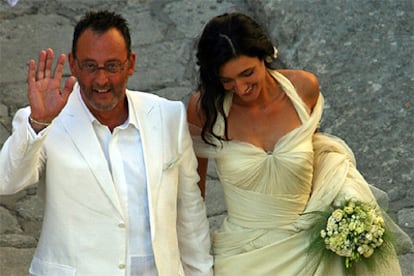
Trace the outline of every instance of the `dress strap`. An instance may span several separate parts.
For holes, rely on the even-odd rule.
[[[308,106],[304,103],[302,99],[297,92],[296,88],[295,88],[291,82],[287,77],[275,70],[268,70],[268,71],[271,75],[281,86],[281,87],[286,94],[291,100],[294,105],[297,112],[302,122],[302,123],[308,120],[311,112],[310,111]]]

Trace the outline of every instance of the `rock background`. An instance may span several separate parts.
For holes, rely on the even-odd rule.
[[[0,8],[0,147],[11,133],[11,120],[16,110],[27,104],[26,85],[27,61],[36,58],[39,50],[51,47],[57,53],[70,51],[73,28],[76,22],[88,9],[109,9],[123,14],[130,24],[133,50],[137,53],[136,74],[130,79],[129,88],[155,93],[168,98],[186,102],[196,86],[194,51],[196,40],[205,23],[212,17],[227,11],[241,11],[253,16],[266,27],[279,51],[278,67],[283,68],[305,69],[314,73],[318,76],[326,103],[321,130],[342,137],[354,151],[359,169],[368,182],[386,191],[389,197],[389,213],[401,227],[414,239],[414,61],[414,2],[410,0],[330,0],[125,0],[121,1],[101,0],[82,1],[78,0],[22,0],[14,7],[10,7],[5,0],[1,0]],[[27,271],[39,234],[42,217],[42,205],[36,195],[36,187],[31,187],[14,195],[0,196],[0,275],[27,275]],[[209,177],[206,204],[212,229],[217,228],[226,212],[222,192],[212,165],[209,170]],[[414,275],[414,249],[407,243],[403,243],[403,250],[399,256],[404,275]],[[67,66],[64,74],[69,75]]]

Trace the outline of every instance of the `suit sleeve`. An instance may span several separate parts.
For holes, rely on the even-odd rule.
[[[181,259],[186,275],[213,275],[212,271],[213,259],[210,253],[211,243],[209,232],[209,225],[206,213],[206,208],[197,183],[199,179],[197,172],[197,161],[193,150],[191,136],[189,134],[184,105],[180,103],[181,110],[180,117],[180,122],[178,132],[178,141],[182,159],[180,163],[179,174],[177,214],[177,230]]]
[[[30,113],[30,109],[27,107],[17,111],[12,123],[13,129],[12,135],[8,138],[1,149],[0,158],[0,194],[10,194],[15,193],[29,186],[38,182],[45,158],[42,152],[42,146],[46,137],[49,127],[47,128],[37,135],[32,131],[28,122],[28,117]]]

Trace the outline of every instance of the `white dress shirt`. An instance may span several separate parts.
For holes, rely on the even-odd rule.
[[[127,120],[121,125],[115,128],[111,134],[108,127],[103,125],[92,115],[83,102],[82,102],[88,114],[107,161],[118,196],[127,216],[127,221],[120,222],[120,226],[127,230],[128,244],[128,248],[126,264],[127,275],[141,275],[150,276],[157,275],[152,247],[148,204],[147,187],[147,180],[140,133],[138,126],[138,122],[132,105],[129,103],[129,115]]]

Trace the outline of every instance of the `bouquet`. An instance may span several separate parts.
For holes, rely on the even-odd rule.
[[[381,209],[355,199],[346,198],[341,206],[335,209],[331,212],[310,212],[321,215],[316,223],[310,248],[311,253],[319,252],[325,256],[336,255],[344,258],[344,264],[347,271],[352,274],[353,267],[361,260],[369,266],[377,266],[385,260],[387,255],[392,247],[391,238],[386,228],[384,220],[381,214]],[[328,255],[329,252],[334,253]]]
[[[359,261],[361,257],[366,258],[371,257],[375,249],[381,246],[384,242],[383,237],[385,230],[384,221],[378,210],[377,211],[368,204],[351,199],[346,199],[342,208],[335,209],[327,220],[326,227],[320,231],[320,235],[324,241],[326,248],[340,256],[345,257],[345,267],[349,268]]]

